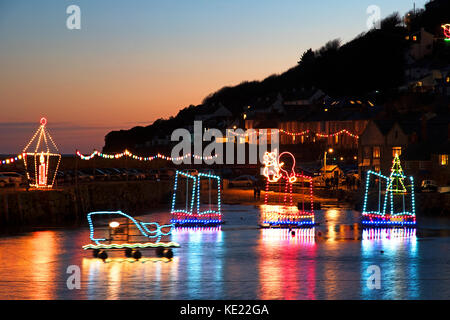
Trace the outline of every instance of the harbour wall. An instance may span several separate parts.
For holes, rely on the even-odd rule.
[[[107,210],[115,211],[120,210],[132,214],[137,214],[157,208],[169,208],[173,185],[173,181],[131,181],[126,182],[91,183],[65,187],[52,190],[31,190],[27,191],[23,189],[4,191],[0,194],[0,228],[12,226],[31,226],[35,227],[84,223],[88,212]],[[184,201],[183,185],[180,185],[180,201]]]

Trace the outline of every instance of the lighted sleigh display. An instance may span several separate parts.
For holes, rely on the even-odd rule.
[[[87,219],[89,224],[91,244],[83,246],[83,250],[93,250],[93,256],[106,260],[108,256],[107,251],[114,250],[123,250],[127,258],[132,257],[139,260],[142,256],[141,249],[156,249],[156,255],[160,257],[173,258],[172,248],[178,248],[180,244],[169,241],[172,232],[173,224],[165,225],[160,225],[154,222],[143,222],[120,211],[99,211],[97,212],[92,212],[87,215]]]
[[[263,174],[266,178],[265,199],[264,204],[261,208],[261,227],[266,228],[293,228],[310,227],[314,226],[314,211],[313,188],[312,178],[295,172],[295,158],[291,153],[285,152],[278,154],[277,149],[273,152],[266,152],[263,161],[264,165]],[[295,183],[301,189],[301,201],[295,206],[293,202],[293,189]],[[290,172],[285,169],[285,161],[290,161],[292,165]],[[276,189],[278,187],[277,193],[270,191],[271,186]]]
[[[171,205],[171,213],[172,217],[171,222],[177,226],[190,227],[214,227],[222,224],[221,201],[221,180],[219,176],[214,175],[207,173],[199,173],[195,175],[180,171],[176,171],[174,187]],[[204,201],[201,197],[202,189],[208,192],[208,199]],[[181,201],[182,196],[181,191],[185,197],[185,202]],[[184,193],[181,188],[182,182],[185,186]]]
[[[416,221],[414,187],[414,178],[405,176],[401,167],[398,155],[394,155],[393,166],[389,177],[373,171],[368,171],[365,189],[362,217],[362,224],[366,227],[415,227]],[[377,201],[373,201],[373,197],[378,197]],[[376,207],[372,204],[376,202]]]
[[[52,188],[54,184],[61,158],[57,147],[53,139],[46,128],[47,120],[43,117],[40,121],[40,126],[24,149],[22,155],[28,181],[30,187],[39,188]]]

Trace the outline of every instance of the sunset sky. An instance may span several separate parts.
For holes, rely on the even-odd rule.
[[[111,130],[128,129],[137,125],[148,125],[158,118],[175,115],[178,110],[191,104],[199,104],[206,95],[224,86],[237,84],[245,80],[259,80],[274,73],[280,73],[296,64],[302,52],[309,48],[316,49],[329,40],[340,38],[344,43],[366,30],[367,6],[374,4],[379,6],[383,17],[397,10],[402,14],[413,7],[413,0],[351,0],[347,1],[265,0],[70,0],[0,0],[0,154],[20,152],[37,128],[41,116],[47,116],[49,130],[63,153],[73,153],[77,148],[86,153],[103,146],[105,134]],[[67,30],[66,25],[66,7],[74,3],[81,7],[81,30]],[[416,1],[416,6],[423,7],[425,1]]]

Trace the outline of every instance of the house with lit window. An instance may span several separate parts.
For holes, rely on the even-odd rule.
[[[414,60],[419,60],[433,53],[433,47],[435,38],[433,34],[428,32],[422,27],[421,30],[412,34],[406,36],[406,40],[411,42],[411,45],[410,49],[409,54]]]
[[[415,120],[401,122],[386,120],[371,120],[360,137],[358,151],[358,168],[360,174],[370,170],[387,174],[392,166],[392,162],[396,154],[402,158],[402,153],[410,143],[416,141],[420,131],[420,122]]]
[[[450,97],[450,70],[448,69],[444,71],[443,72],[443,76],[441,80],[442,81],[439,81],[436,87],[436,91],[444,96]]]
[[[297,105],[285,105],[286,114],[280,118],[279,129],[286,133],[280,135],[280,143],[283,145],[295,145],[320,142],[327,147],[332,147],[337,149],[356,150],[358,147],[358,136],[364,131],[370,119],[373,119],[382,109],[371,101],[366,99],[350,98],[335,99],[327,98],[319,105],[311,105],[310,107]],[[298,135],[291,135],[287,133],[300,133],[307,132],[310,134]]]
[[[406,148],[402,155],[402,160],[405,164],[405,169],[410,175],[414,175],[418,184],[424,180],[435,180],[439,187],[450,186],[450,168],[449,164],[450,146],[450,116],[445,114],[436,114],[427,121],[426,125],[422,125],[421,141],[413,143]]]

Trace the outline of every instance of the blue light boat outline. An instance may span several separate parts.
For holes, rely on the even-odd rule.
[[[132,256],[138,259],[142,256],[138,249],[157,249],[157,255],[161,257],[165,256],[169,258],[173,256],[171,249],[181,247],[177,242],[161,242],[161,238],[164,236],[169,236],[175,226],[174,224],[161,225],[155,222],[143,222],[121,211],[97,211],[88,213],[87,218],[90,231],[90,238],[93,243],[81,247],[85,250],[94,250],[94,257],[101,257],[104,261],[107,257],[106,250],[125,249],[125,254],[128,258]],[[155,239],[155,242],[148,242],[142,243],[138,242],[112,243],[112,239],[102,238],[95,238],[95,228],[92,217],[96,215],[103,215],[107,216],[114,215],[118,215],[122,218],[127,219],[127,229],[129,224],[134,225],[139,232],[141,236],[150,239]],[[167,228],[171,228],[167,231],[162,230]],[[156,230],[150,230],[153,226]],[[127,234],[127,238],[132,235]]]

